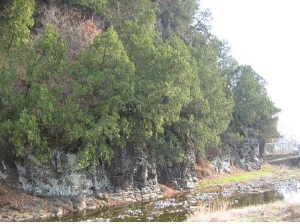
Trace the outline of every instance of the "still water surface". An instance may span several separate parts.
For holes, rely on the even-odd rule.
[[[287,202],[300,203],[300,182],[292,180],[288,181],[282,181],[269,185],[260,186],[254,191],[249,191],[239,190],[219,193],[192,193],[174,198],[145,203],[138,203],[101,209],[96,211],[91,211],[77,212],[62,218],[52,219],[51,221],[102,221],[109,221],[116,222],[120,221],[124,222],[151,221],[158,222],[162,221],[166,222],[173,221],[177,221],[177,222],[186,220],[187,216],[195,211],[199,205],[207,207],[207,209],[215,208],[219,206],[224,206],[224,202],[228,204],[229,207],[242,207],[250,205],[261,204],[271,202],[278,200],[282,200]]]

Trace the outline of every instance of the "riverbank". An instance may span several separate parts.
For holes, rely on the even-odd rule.
[[[90,211],[102,208],[109,207],[132,202],[130,196],[128,196],[128,200],[119,200],[123,198],[111,194],[103,195],[100,199],[93,196],[84,199],[84,201],[80,201],[80,195],[77,199],[66,197],[50,197],[46,198],[36,197],[14,189],[10,188],[0,180],[0,221],[10,222],[33,221],[37,221],[48,220],[52,218],[63,217],[75,211],[90,210]],[[160,184],[161,198],[165,199],[175,197],[183,193],[182,191],[175,190]],[[82,204],[84,204],[85,209],[81,209]]]
[[[249,206],[243,208],[226,210],[227,209],[220,209],[219,211],[209,212],[204,209],[200,210],[186,220],[189,222],[226,222],[230,221],[237,222],[295,222],[300,221],[300,205],[298,204],[289,203],[281,201],[277,201],[275,202],[261,205]]]
[[[73,207],[76,200],[65,197],[45,198],[35,197],[13,189],[9,188],[0,180],[0,221],[22,221],[43,220],[47,220],[54,217],[61,217],[66,215],[77,208]],[[240,189],[244,189],[248,191],[256,191],[255,187],[248,188],[251,186],[259,186],[267,182],[270,183],[282,180],[286,180],[295,179],[300,180],[300,170],[297,168],[292,168],[285,166],[264,165],[261,171],[246,172],[239,170],[231,174],[215,174],[207,178],[200,181],[197,186],[196,191],[202,187],[217,186],[221,186],[223,191],[233,192],[237,184]],[[109,195],[103,195],[103,198],[90,197],[89,199],[85,198],[85,206],[86,210],[93,210],[106,207],[113,206],[121,203],[112,199]],[[183,192],[169,188],[163,185],[159,185],[160,189],[162,193],[161,198],[172,198],[183,193]],[[292,204],[289,210],[291,213],[295,210]],[[77,211],[81,203],[78,196]],[[195,213],[195,216],[190,217],[191,219],[198,216]],[[278,207],[279,211],[282,207]],[[218,187],[216,189],[218,192]]]
[[[53,210],[49,205],[51,200],[32,196],[19,191],[8,187],[3,183],[0,178],[0,221],[24,221],[36,219],[41,219],[51,217],[53,212],[55,214]]]
[[[228,202],[225,202],[216,208],[209,210],[203,206],[199,206],[196,212],[190,215],[186,221],[191,222],[195,221],[200,222],[215,222],[232,221],[237,222],[248,221],[258,221],[262,222],[277,221],[282,221],[286,222],[293,221],[300,221],[300,199],[296,200],[286,201],[281,201],[281,200],[269,203],[256,205],[252,205],[240,208],[229,208]],[[234,184],[240,189],[242,189],[254,183],[266,183],[264,184],[273,183],[278,183],[284,181],[289,181],[300,182],[300,171],[299,167],[293,167],[282,165],[276,166],[268,164],[264,167],[276,169],[276,172],[272,172],[255,177],[246,179],[236,182],[232,182],[222,185],[221,183],[225,181],[230,175],[217,178],[213,181],[215,185],[221,184],[222,188],[224,189],[228,188]],[[249,191],[256,191],[256,188],[250,188]],[[297,186],[299,192],[300,186]],[[233,174],[232,177],[237,176]]]

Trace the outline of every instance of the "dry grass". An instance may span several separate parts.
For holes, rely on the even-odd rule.
[[[86,47],[91,44],[96,36],[101,33],[101,24],[92,18],[87,18],[81,11],[74,7],[61,6],[57,6],[52,3],[48,5],[44,3],[37,8],[41,16],[39,20],[42,25],[36,36],[32,36],[37,42],[40,38],[40,35],[47,24],[51,24],[59,34],[62,39],[66,42],[67,51],[69,56],[70,56],[81,51]]]
[[[254,222],[258,221],[262,222],[277,221],[300,221],[300,205],[293,204],[289,204],[285,202],[281,201],[277,201],[272,203],[260,205],[253,206],[249,206],[244,208],[227,210],[228,204],[224,203],[218,210],[209,210],[203,206],[200,207],[198,211],[187,219],[188,222],[193,222],[197,221],[204,222],[216,222],[235,221],[239,222],[244,221],[248,221]]]
[[[177,190],[175,190],[164,185],[160,184],[159,185],[160,189],[163,195],[164,200],[166,198],[171,198],[176,196],[182,194],[182,192]]]
[[[277,221],[282,221],[286,222],[293,221],[300,221],[300,204],[293,204],[281,201],[274,202],[267,204],[250,206],[238,209],[229,209],[228,202],[221,202],[216,206],[212,206],[208,207],[204,204],[200,204],[198,211],[190,216],[187,220],[189,222],[197,221],[210,222],[214,222],[233,221],[237,222],[246,221],[258,221],[262,222]],[[217,175],[212,178],[202,180],[200,186],[203,187],[197,189],[205,191],[206,187],[204,186],[216,186],[216,184],[221,184],[230,185],[232,180],[239,183],[248,182],[249,180],[264,181],[266,177],[270,181],[274,180],[300,179],[300,175],[299,168],[295,168],[282,165],[280,166],[276,166],[265,164],[262,171],[246,172],[238,172],[234,174]]]
[[[24,205],[27,204],[33,203],[39,201],[44,201],[44,199],[43,199],[29,195],[14,189],[10,188],[5,184],[4,184],[2,180],[0,178],[0,211],[3,210],[5,209],[3,208],[8,208],[13,209],[18,211],[22,211]]]
[[[214,171],[212,167],[208,164],[200,164],[202,165],[195,164],[195,169],[197,176],[198,179],[201,179],[212,178],[216,177],[217,174]]]

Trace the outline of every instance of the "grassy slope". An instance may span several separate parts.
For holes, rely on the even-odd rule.
[[[218,210],[209,212],[203,208],[199,208],[197,212],[189,217],[187,221],[203,221],[207,222],[224,221],[265,221],[263,222],[272,221],[300,221],[300,205],[285,203],[287,202],[278,201],[268,204],[253,206],[249,206],[244,208],[227,210],[224,208],[228,207],[225,205]],[[264,178],[267,177],[269,181],[270,179],[275,181],[275,180],[298,179],[300,182],[300,169],[282,166],[272,166],[268,165],[263,167],[260,171],[247,172],[225,175],[216,178],[212,180],[204,180],[197,185],[198,191],[203,187],[215,185],[223,185],[240,182],[247,181],[254,181],[260,178]]]
[[[237,182],[241,181],[246,180],[257,178],[267,174],[275,173],[277,170],[275,167],[267,166],[261,168],[261,170],[249,172],[235,173],[222,176],[215,179],[205,179],[197,184],[196,187],[197,188],[206,187],[204,186],[221,185],[228,184],[233,182]]]

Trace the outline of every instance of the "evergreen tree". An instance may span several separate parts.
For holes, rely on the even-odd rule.
[[[210,37],[208,44],[206,38],[205,40],[201,34],[197,38],[195,35],[191,51],[193,52],[193,56],[197,59],[198,70],[198,74],[200,79],[200,84],[204,97],[207,101],[209,106],[209,112],[204,115],[202,119],[203,124],[207,127],[208,135],[207,134],[206,146],[211,147],[216,147],[219,142],[219,135],[225,131],[231,119],[231,115],[233,106],[233,99],[229,96],[226,95],[224,87],[224,82],[221,76],[221,72],[218,61],[218,53],[220,50],[219,48],[215,48],[215,44],[218,40],[214,37]]]
[[[70,140],[81,141],[79,146],[80,166],[85,166],[97,162],[99,158],[108,162],[112,155],[111,146],[124,145],[130,131],[129,124],[126,117],[122,116],[129,109],[125,106],[132,101],[133,93],[133,84],[135,67],[129,59],[114,29],[110,28],[107,32],[96,37],[93,44],[81,53],[80,53],[72,66],[72,72],[71,77],[75,80],[71,82],[73,93],[70,98],[70,103],[75,110],[69,113],[75,113],[74,118],[66,122],[65,132],[70,135]]]
[[[229,57],[226,69],[223,70],[227,81],[227,87],[233,94],[235,105],[233,109],[233,118],[226,131],[222,136],[223,146],[237,149],[244,143],[254,138],[257,140],[250,144],[256,144],[255,142],[259,142],[259,146],[260,156],[262,156],[264,151],[264,145],[267,140],[278,137],[279,135],[276,129],[276,126],[278,118],[277,116],[280,110],[274,106],[274,103],[269,98],[265,87],[266,83],[264,79],[260,76],[249,66],[240,66],[233,60]],[[256,147],[256,145],[252,145],[252,147]]]
[[[241,143],[250,134],[246,131],[250,128],[259,138],[262,156],[264,143],[270,138],[278,136],[276,128],[278,110],[268,96],[265,88],[266,82],[249,66],[240,66],[229,54],[229,49],[226,42],[220,41],[209,33],[210,12],[197,11],[197,1],[164,1],[74,0],[67,2],[91,9],[93,14],[101,15],[107,26],[100,34],[98,27],[93,30],[98,34],[89,46],[90,41],[71,55],[66,48],[66,40],[62,40],[54,27],[47,25],[37,42],[30,42],[30,29],[33,25],[32,15],[35,8],[35,1],[14,0],[0,21],[0,123],[0,145],[20,157],[34,155],[41,161],[46,161],[53,150],[64,150],[78,155],[78,169],[103,161],[108,161],[113,157],[113,147],[123,147],[129,143],[150,151],[157,162],[171,163],[185,160],[187,154],[194,150],[205,156],[212,149]]]
[[[62,72],[65,67],[64,47],[64,43],[58,40],[58,34],[50,27],[45,29],[40,42],[33,45],[32,50],[27,52],[26,60],[22,63],[23,75],[16,83],[10,83],[10,87],[13,92],[9,96],[9,100],[10,110],[7,112],[2,131],[3,140],[8,140],[14,147],[16,155],[23,157],[27,154],[36,155],[38,160],[47,161],[49,149],[49,145],[55,147],[51,143],[55,142],[52,135],[57,133],[55,119],[59,104],[60,89],[59,86],[62,77],[60,75],[65,73]]]
[[[24,136],[30,141],[37,143],[41,140],[39,138],[36,134],[37,131],[35,119],[28,114],[28,112],[24,106],[24,100],[26,96],[26,91],[23,90],[28,88],[24,82],[27,66],[26,61],[31,43],[29,38],[30,34],[30,29],[33,25],[32,15],[35,7],[35,1],[14,0],[11,4],[9,10],[4,11],[4,16],[0,22],[0,71],[1,75],[0,84],[0,120],[1,124],[0,129],[0,142],[8,151],[12,151],[7,148],[11,139],[19,149],[16,153],[18,154],[22,153],[23,148],[22,146],[23,142],[19,139],[19,136]],[[35,131],[26,130],[27,122],[29,127],[31,127]],[[11,127],[14,127],[15,131],[11,130]],[[19,120],[19,122],[15,125],[13,124]]]
[[[104,13],[105,9],[106,9],[106,5],[108,2],[108,0],[67,0],[72,4],[83,6],[93,10],[97,13],[100,14]]]
[[[166,0],[162,1],[159,1],[159,4],[157,12],[157,16],[162,26],[162,35],[163,39],[169,39],[173,33],[178,36],[186,40],[191,28],[193,21],[194,16],[197,9],[197,1],[193,0],[179,1],[181,0]]]
[[[233,88],[235,102],[234,113],[233,111],[234,120],[232,124],[237,132],[241,133],[242,136],[246,137],[245,127],[249,127],[254,129],[262,143],[271,138],[278,137],[278,133],[275,127],[277,122],[277,115],[280,110],[274,106],[274,104],[269,98],[265,87],[266,83],[264,79],[260,76],[249,66],[240,66],[240,69],[238,73],[239,78],[235,84]],[[262,157],[264,145],[260,148],[261,155]]]

